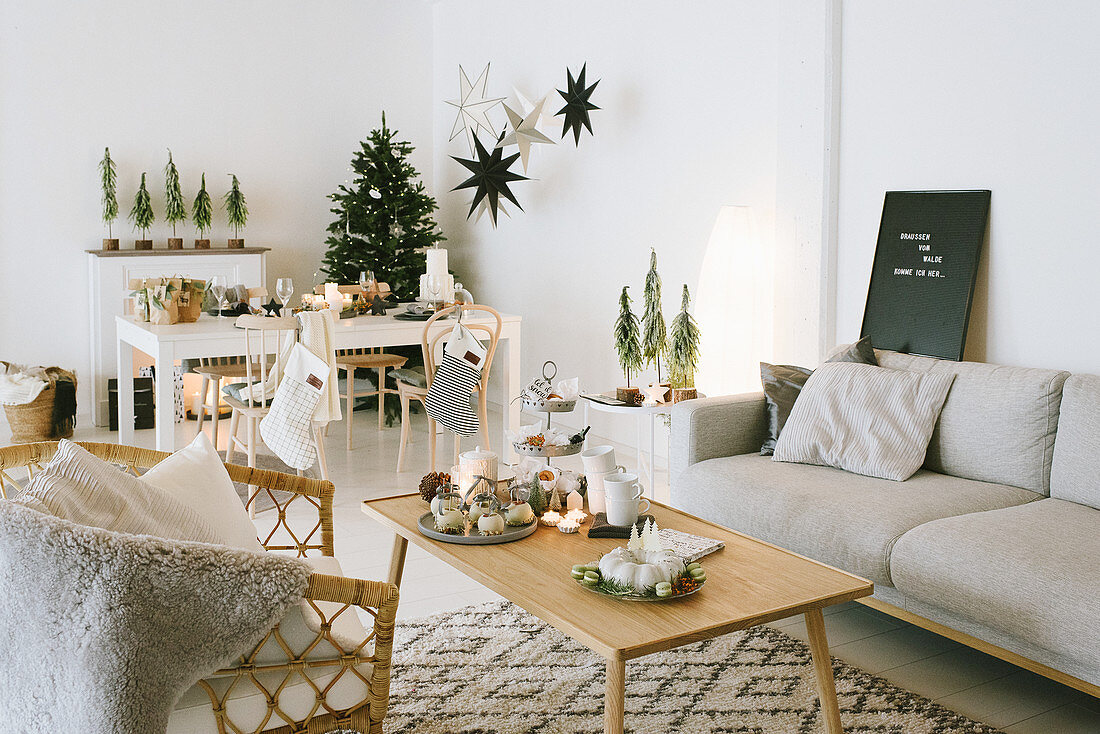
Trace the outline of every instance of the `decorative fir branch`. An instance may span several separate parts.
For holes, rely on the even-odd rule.
[[[104,156],[99,165],[99,170],[101,179],[103,212],[102,217],[104,222],[108,227],[108,237],[112,238],[112,224],[118,217],[117,184],[117,173],[116,166],[110,156],[109,148],[105,148]]]
[[[142,230],[142,239],[148,239],[148,230],[155,220],[155,216],[151,204],[150,195],[146,187],[146,172],[142,172],[140,188],[135,196],[129,216],[136,229]]]
[[[197,229],[201,239],[205,239],[204,234],[212,227],[212,216],[213,208],[211,198],[206,190],[205,181],[205,173],[203,173],[201,179],[201,186],[196,196],[192,205],[192,221]]]
[[[631,310],[631,299],[628,293],[628,286],[624,286],[619,299],[620,313],[615,324],[615,345],[620,366],[623,370],[629,387],[632,372],[641,369],[643,362],[643,357],[639,339],[639,326],[637,318]]]
[[[173,161],[171,151],[169,150],[169,160],[164,170],[165,176],[165,219],[172,227],[173,237],[176,237],[176,224],[186,220],[187,216],[186,204],[183,197],[177,168]]]
[[[244,196],[240,189],[238,180],[235,174],[229,174],[232,178],[231,189],[224,195],[224,205],[227,215],[228,224],[234,228],[234,238],[239,237],[239,229],[245,226],[249,214]]]

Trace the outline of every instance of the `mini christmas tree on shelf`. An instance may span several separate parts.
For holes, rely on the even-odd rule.
[[[236,249],[244,248],[244,239],[239,237],[239,230],[247,224],[248,210],[244,196],[240,189],[238,178],[234,174],[230,174],[232,179],[230,190],[224,195],[224,204],[227,215],[227,221],[234,231],[234,237],[228,239],[228,247]]]
[[[168,162],[164,170],[165,176],[165,221],[172,226],[172,237],[168,239],[168,249],[183,249],[183,239],[176,236],[176,224],[185,221],[187,217],[187,210],[181,189],[178,171],[169,150]]]
[[[699,359],[700,330],[693,316],[689,311],[690,297],[688,286],[684,283],[681,310],[673,320],[671,327],[671,338],[669,348],[669,363],[673,392],[673,402],[696,398],[697,394],[694,383],[694,378]]]
[[[195,249],[209,249],[210,241],[205,234],[211,229],[213,207],[211,198],[205,187],[205,172],[201,178],[201,185],[192,205],[192,222],[195,226],[199,236],[195,241]]]
[[[631,299],[628,293],[629,286],[624,286],[619,299],[620,312],[615,324],[615,345],[620,366],[623,370],[626,378],[626,386],[617,388],[617,399],[630,404],[638,404],[640,395],[639,389],[630,385],[632,372],[640,370],[643,363],[642,349],[639,340],[639,326],[637,318],[631,310]]]
[[[646,276],[644,291],[644,309],[642,321],[642,338],[643,354],[646,365],[656,365],[658,385],[662,382],[661,367],[661,358],[667,351],[667,331],[661,303],[661,280],[657,270],[657,258],[655,250],[651,249],[650,268]]]
[[[117,183],[117,173],[116,166],[110,155],[109,148],[105,148],[104,156],[99,165],[102,193],[102,218],[108,229],[108,238],[103,238],[103,250],[119,250],[119,239],[113,238],[112,225],[118,218]]]
[[[419,277],[425,267],[423,249],[442,241],[444,237],[437,231],[433,215],[437,208],[436,200],[427,193],[417,171],[408,160],[414,148],[409,142],[396,140],[397,131],[388,127],[383,112],[381,128],[374,129],[350,162],[354,178],[329,196],[336,205],[330,210],[338,217],[328,227],[327,250],[321,268],[331,282],[357,283],[359,271],[374,271],[380,281],[387,282],[397,300],[412,300],[419,291]]]
[[[146,186],[146,172],[143,172],[139,189],[136,194],[128,219],[133,222],[135,229],[140,230],[143,238],[135,240],[135,250],[152,250],[152,240],[148,238],[148,230],[156,219],[151,204],[151,198]]]

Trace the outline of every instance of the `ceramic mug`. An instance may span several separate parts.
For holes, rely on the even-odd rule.
[[[646,512],[650,506],[649,500],[641,497],[641,491],[639,487],[635,496],[623,499],[617,499],[607,498],[606,504],[607,520],[610,525],[625,527],[635,524],[640,514]]]
[[[606,473],[616,469],[615,455],[613,446],[603,445],[594,447],[584,450],[580,454],[586,475],[597,473]]]
[[[603,476],[603,484],[607,500],[624,499],[640,496],[642,491],[637,474],[620,471]]]
[[[614,474],[619,473],[624,471],[623,467],[618,466],[607,472],[586,474],[587,486],[587,494],[590,514],[594,514],[606,511],[604,479],[608,476]]]

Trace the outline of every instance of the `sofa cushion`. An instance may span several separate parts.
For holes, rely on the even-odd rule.
[[[1100,376],[1083,375],[1071,375],[1064,385],[1051,471],[1050,496],[1079,503],[1100,509]]]
[[[811,375],[789,417],[786,429],[778,438],[773,460],[830,466],[868,476],[904,482],[924,464],[928,443],[954,376],[923,374],[889,369],[863,364],[837,363],[823,365]]]
[[[1100,670],[1100,618],[1096,613],[1100,587],[1100,510],[1058,499],[1045,499],[1026,505],[942,519],[912,529],[896,542],[890,568],[897,588],[909,596],[1029,642],[1052,653],[1074,657],[1093,671]]]
[[[888,368],[956,376],[928,447],[924,468],[959,477],[1019,487],[1049,495],[1051,465],[1063,384],[1070,373],[1056,370],[1013,367],[971,362],[959,362],[881,351],[878,355],[880,365]]]
[[[688,467],[672,485],[672,503],[677,507],[736,530],[856,574],[879,584],[892,584],[888,563],[895,539],[916,526],[934,519],[1027,503],[1042,496],[1019,488],[956,478],[921,469],[903,484],[854,474],[827,467],[773,462],[770,458],[747,454],[706,460]]]

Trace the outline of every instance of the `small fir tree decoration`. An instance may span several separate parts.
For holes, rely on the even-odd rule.
[[[657,257],[655,251],[651,248],[650,268],[646,276],[644,291],[644,309],[642,323],[642,334],[643,354],[647,365],[655,364],[657,371],[657,382],[661,384],[661,357],[667,350],[667,332],[661,304],[661,280],[657,270]]]
[[[135,240],[135,249],[142,250],[152,250],[152,240],[148,238],[148,231],[155,219],[151,203],[150,195],[146,186],[146,172],[142,172],[140,188],[136,193],[132,207],[128,217],[133,223],[135,228],[141,231],[143,239]]]
[[[112,225],[118,218],[117,183],[117,171],[116,166],[110,155],[109,148],[105,148],[104,156],[99,165],[102,191],[102,218],[108,229],[108,238],[103,239],[103,250],[117,250],[119,246],[118,238],[113,238]]]
[[[212,215],[213,209],[212,202],[205,185],[205,172],[201,178],[201,186],[192,205],[192,222],[195,226],[199,235],[195,242],[195,249],[210,249],[210,241],[204,234],[211,229],[212,223]]]
[[[671,336],[669,348],[669,364],[673,390],[673,402],[693,398],[697,395],[694,383],[694,378],[699,359],[700,330],[693,316],[689,311],[690,299],[688,287],[685,283],[683,289],[681,310],[673,320],[671,327]]]
[[[334,203],[331,212],[337,217],[328,227],[327,250],[320,269],[331,282],[355,283],[361,270],[372,270],[389,286],[397,300],[410,300],[418,294],[419,278],[425,267],[423,250],[445,239],[437,230],[433,215],[438,206],[435,199],[427,193],[417,171],[407,160],[415,148],[408,142],[395,139],[397,131],[388,127],[383,113],[381,127],[373,130],[351,161],[353,179],[329,196]]]
[[[617,389],[617,396],[619,400],[633,404],[637,402],[640,394],[638,388],[630,386],[631,373],[641,369],[643,362],[643,356],[639,338],[639,326],[637,318],[631,310],[631,299],[628,293],[629,286],[624,286],[619,299],[620,313],[615,324],[615,344],[620,366],[625,374],[627,385]]]
[[[235,174],[229,174],[232,178],[231,189],[224,195],[224,205],[227,215],[228,224],[233,227],[234,237],[229,239],[228,244],[230,248],[243,248],[244,240],[239,237],[239,230],[246,225],[248,214],[245,198],[239,187],[239,182]]]
[[[168,162],[164,170],[165,176],[165,221],[172,226],[172,237],[168,241],[168,249],[183,249],[183,239],[176,236],[176,224],[185,221],[187,217],[186,204],[183,197],[177,168],[173,161],[170,149]]]

